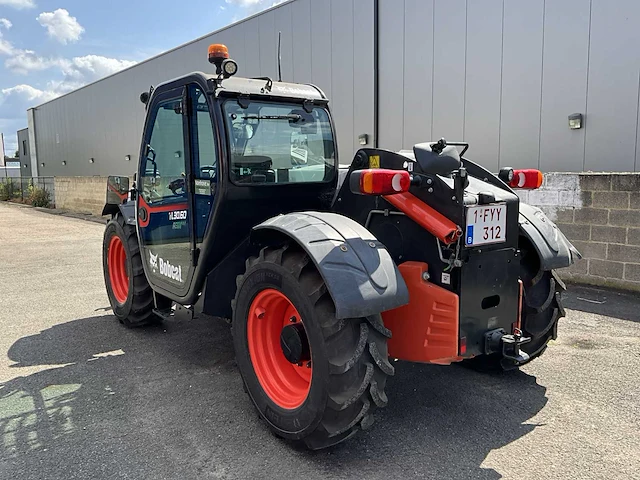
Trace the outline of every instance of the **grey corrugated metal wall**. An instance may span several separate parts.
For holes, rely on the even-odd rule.
[[[378,1],[379,57],[379,146],[395,150],[412,147],[417,142],[443,137],[471,142],[470,157],[494,170],[501,166],[538,167],[545,171],[639,171],[640,35],[640,0],[295,0],[37,108],[37,156],[41,175],[92,175],[112,173],[129,174],[135,167],[124,162],[125,154],[137,158],[144,111],[137,96],[151,84],[207,67],[205,51],[210,42],[228,43],[245,76],[276,76],[277,31],[283,31],[283,73],[286,80],[317,83],[329,95],[336,122],[342,163],[347,162],[358,147],[358,134],[374,134],[375,66],[374,6]],[[586,128],[569,131],[567,116],[572,113],[586,113]]]
[[[501,166],[540,168],[545,171],[640,171],[640,154],[638,150],[640,65],[640,2],[636,0],[380,0],[380,96],[379,139],[381,147],[393,149],[409,148],[417,142],[443,137],[471,142],[469,157],[494,170]],[[572,131],[568,127],[568,114],[586,113],[586,128]]]
[[[339,134],[339,152],[348,152],[343,161],[347,162],[357,145],[358,135],[364,133],[372,135],[374,130],[373,98],[374,92],[373,64],[374,60],[374,0],[297,0],[282,5],[206,37],[181,47],[36,108],[35,115],[39,175],[83,175],[130,174],[135,170],[145,112],[138,96],[151,85],[195,71],[212,69],[207,62],[207,48],[210,43],[225,43],[240,67],[239,76],[277,76],[277,34],[282,31],[283,80],[318,84],[332,100],[332,107]],[[124,161],[126,155],[131,155],[132,163]]]

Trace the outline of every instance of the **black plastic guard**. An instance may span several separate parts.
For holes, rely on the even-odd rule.
[[[334,213],[300,212],[274,217],[255,227],[251,239],[257,241],[271,230],[284,234],[294,240],[304,249],[314,262],[325,282],[336,307],[336,315],[337,319],[362,317],[379,313],[407,304],[409,300],[408,290],[400,273],[384,245],[377,240],[373,234],[352,219]]]
[[[564,268],[573,264],[583,257],[579,252],[568,240],[565,236],[551,220],[538,208],[520,202],[519,218],[520,229],[523,234],[529,239],[536,249],[540,257],[542,269],[546,271],[554,269]]]
[[[135,226],[136,225],[135,210],[135,202],[131,201],[126,203],[118,205],[119,211],[123,216],[127,224]]]

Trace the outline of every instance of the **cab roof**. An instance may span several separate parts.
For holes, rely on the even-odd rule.
[[[170,88],[174,85],[182,83],[186,80],[197,78],[210,87],[216,97],[246,95],[254,97],[259,96],[317,102],[321,103],[328,102],[328,98],[320,88],[314,85],[283,82],[276,81],[267,77],[261,78],[254,78],[232,77],[220,80],[217,75],[200,72],[193,73],[163,82],[155,87],[155,91]]]
[[[301,84],[275,81],[266,77],[253,79],[234,76],[220,81],[214,95],[219,96],[227,94],[256,95],[267,95],[272,97],[295,98],[313,100],[326,101],[327,98],[320,88],[309,84]],[[215,75],[204,74],[209,82],[214,82],[219,78]]]

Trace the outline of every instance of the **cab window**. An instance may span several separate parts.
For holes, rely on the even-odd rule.
[[[239,184],[273,184],[326,182],[332,180],[335,174],[336,149],[327,109],[316,107],[309,113],[300,105],[281,103],[251,102],[247,108],[243,108],[234,100],[227,100],[223,106],[231,154],[230,176],[233,182]]]
[[[182,110],[182,98],[175,98],[159,102],[155,108],[153,126],[144,157],[144,168],[141,172],[142,182],[142,196],[147,203],[171,203],[178,200],[183,201],[186,195],[185,184],[184,133]]]

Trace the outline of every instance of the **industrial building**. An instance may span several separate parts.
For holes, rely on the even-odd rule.
[[[192,71],[208,71],[207,48],[210,43],[225,43],[240,67],[239,76],[277,78],[277,34],[282,31],[282,71],[284,80],[319,85],[327,94],[336,123],[341,163],[348,163],[361,144],[397,150],[440,137],[471,143],[468,157],[495,171],[501,166],[530,167],[548,171],[603,171],[632,172],[640,170],[638,146],[640,89],[640,2],[629,0],[292,0],[27,111],[30,168],[26,175],[54,176],[131,174],[135,169],[145,111],[138,97],[151,86]]]

